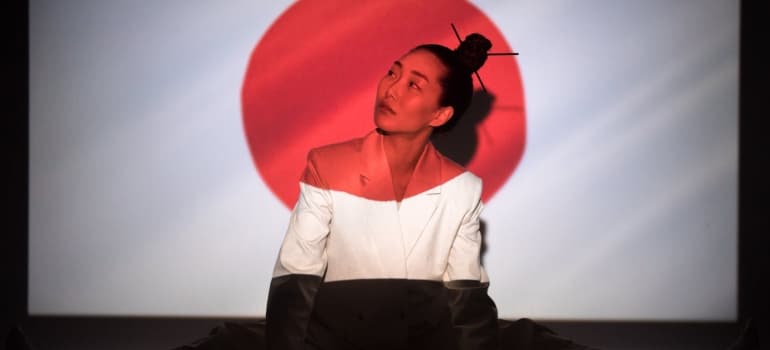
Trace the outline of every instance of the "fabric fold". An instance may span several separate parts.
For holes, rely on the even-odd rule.
[[[484,283],[474,280],[457,280],[443,283],[448,291],[448,298],[452,327],[454,328],[459,350],[474,350],[499,349],[498,319],[496,305],[488,294],[488,283]]]
[[[272,278],[269,290],[266,313],[266,340],[268,349],[293,350],[300,350],[305,348],[305,340],[311,313],[313,309],[315,297],[321,283],[321,277],[316,275],[290,274]]]

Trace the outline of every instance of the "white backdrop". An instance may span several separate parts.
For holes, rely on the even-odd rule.
[[[473,1],[499,28],[518,55],[527,107],[527,143],[522,161],[509,181],[487,204],[484,214],[489,249],[484,257],[501,317],[514,318],[604,320],[731,320],[737,316],[738,54],[739,2],[722,0],[640,1]],[[240,90],[249,55],[269,25],[291,4],[287,1],[159,1],[31,0],[30,5],[30,134],[29,311],[34,315],[262,316],[273,265],[290,213],[262,182],[251,160],[242,125]]]

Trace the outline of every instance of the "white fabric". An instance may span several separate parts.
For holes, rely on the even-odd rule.
[[[399,206],[396,201],[376,201],[339,191],[323,189],[300,182],[300,197],[291,218],[274,271],[274,277],[290,274],[312,274],[325,277],[326,281],[358,279],[389,278],[432,280],[478,280],[486,283],[488,279],[480,264],[481,234],[479,230],[479,216],[483,208],[481,198],[482,180],[467,171],[441,185],[403,200]]]

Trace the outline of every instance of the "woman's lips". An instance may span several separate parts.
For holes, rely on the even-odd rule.
[[[379,102],[378,104],[377,102],[377,109],[385,112],[391,114],[395,114],[395,111],[387,104],[383,102]]]

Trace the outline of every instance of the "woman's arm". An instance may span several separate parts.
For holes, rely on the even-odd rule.
[[[445,285],[448,289],[449,302],[452,323],[458,337],[459,349],[498,349],[498,318],[496,306],[487,293],[489,283],[480,261],[482,238],[480,230],[480,214],[483,208],[481,200],[481,183],[479,182],[474,192],[472,209],[465,215],[451,249],[448,262]]]
[[[304,342],[314,300],[326,267],[326,240],[329,233],[329,225],[332,215],[330,194],[321,181],[316,164],[316,155],[312,150],[308,156],[308,162],[300,184],[300,196],[292,213],[288,229],[279,253],[269,290],[266,315],[266,334],[268,349],[279,349],[283,350],[304,349]]]

